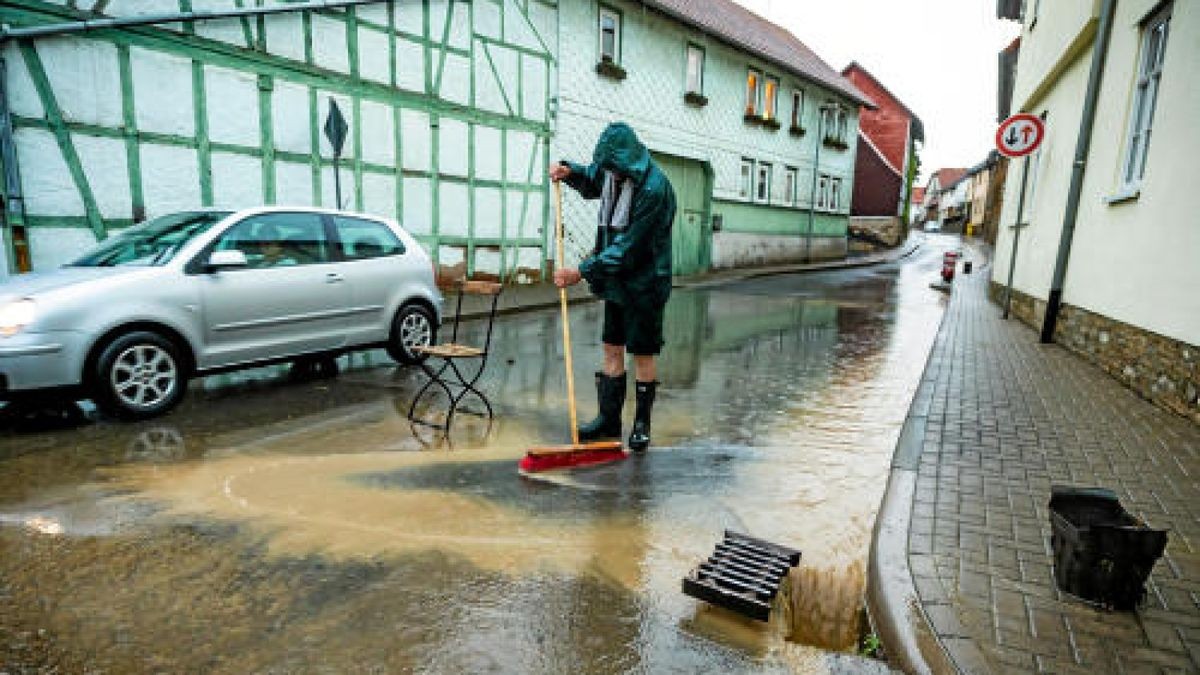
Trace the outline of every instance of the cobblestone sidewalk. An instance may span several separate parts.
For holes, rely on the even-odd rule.
[[[976,274],[959,277],[924,379],[923,444],[911,467],[916,473],[907,540],[908,564],[922,613],[951,662],[963,672],[1146,673],[1200,672],[1200,438],[1200,427],[1152,406],[1102,372],[1057,346],[1039,344],[1037,334],[1015,320],[1002,321],[998,308],[985,300],[988,269],[977,269]],[[1166,552],[1153,571],[1146,601],[1137,613],[1104,612],[1059,592],[1053,581],[1048,506],[1051,484],[1094,485],[1114,489],[1127,509],[1170,534]]]

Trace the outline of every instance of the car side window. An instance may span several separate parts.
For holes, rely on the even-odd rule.
[[[398,255],[405,253],[405,246],[390,228],[378,222],[349,217],[333,216],[340,244],[342,254],[346,260],[359,260]]]
[[[270,213],[250,217],[240,222],[224,233],[217,242],[214,250],[239,250],[246,256],[249,269],[274,268],[328,262],[330,258],[330,249],[320,215],[312,213]]]

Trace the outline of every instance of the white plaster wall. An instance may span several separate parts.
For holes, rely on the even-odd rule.
[[[487,187],[476,187],[475,194],[475,233],[476,237],[497,238],[501,236],[501,193],[499,189]]]
[[[126,149],[123,141],[118,139],[92,137],[73,133],[71,137],[101,216],[105,218],[131,218],[132,208]]]
[[[397,77],[397,87],[411,91],[424,92],[424,52],[421,44],[404,39],[398,38],[396,42]]]
[[[45,270],[52,269],[73,261],[97,244],[96,238],[90,229],[82,228],[42,228],[28,228],[27,233],[31,255],[31,263],[34,270]]]
[[[307,87],[276,79],[271,99],[272,111],[272,133],[275,147],[280,150],[307,154],[311,152],[312,141],[311,137],[309,91]]]
[[[120,78],[116,47],[112,44],[94,40],[71,37],[57,37],[38,41],[36,47],[64,118],[69,121],[108,126],[121,126],[123,121],[122,112]]]
[[[395,165],[395,141],[393,109],[378,103],[363,101],[361,105],[361,131],[363,135],[363,159],[367,162],[390,167]]]
[[[214,151],[211,156],[213,183],[213,198],[214,206],[220,208],[239,209],[264,205],[261,160],[255,157]]]
[[[189,59],[131,46],[130,54],[134,96],[135,118],[138,130],[190,137],[195,136],[195,119],[192,80],[192,65]]]
[[[205,91],[208,120],[209,139],[215,141],[257,148],[261,143],[257,78],[253,74],[209,65],[204,67]]]
[[[365,172],[363,176],[363,210],[368,213],[390,218],[394,218],[396,214],[396,180],[394,176]]]
[[[312,177],[312,169],[310,165],[291,162],[277,161],[275,165],[276,187],[276,202],[281,205],[301,205],[305,206],[313,204]]]
[[[431,187],[429,179],[418,177],[405,177],[403,181],[403,212],[402,223],[409,232],[415,235],[426,235],[432,233],[432,212]]]
[[[142,144],[140,149],[144,196],[146,203],[146,215],[151,218],[174,211],[196,208],[201,205],[197,154],[192,149],[153,144]]]
[[[390,83],[390,60],[389,41],[387,35],[380,31],[369,27],[358,27],[358,46],[360,77],[366,80],[386,85]]]
[[[401,111],[402,158],[403,168],[423,171],[430,169],[430,135],[429,116],[425,112],[405,109]]]
[[[422,4],[418,2],[399,2],[395,4],[395,14],[396,26],[398,30],[412,34],[420,35],[423,31],[423,13]]]
[[[477,178],[489,180],[501,180],[502,141],[501,140],[502,134],[500,130],[486,125],[476,125],[475,130],[475,173]],[[513,161],[513,157],[508,157],[508,161]]]
[[[268,51],[272,54],[299,62],[305,62],[305,46],[302,15],[298,13],[286,13],[270,17],[266,24],[266,42]]]
[[[470,103],[470,77],[471,65],[469,59],[453,54],[448,54],[445,59],[444,70],[441,83],[440,98],[464,105]],[[437,64],[437,57],[431,56],[435,65]],[[433,78],[435,83],[437,75],[435,67]]]
[[[5,43],[2,52],[6,69],[6,84],[8,88],[10,110],[12,114],[22,116],[34,118],[44,118],[44,111],[19,49],[10,41]]]
[[[439,169],[442,174],[461,176],[468,176],[468,125],[464,122],[449,118],[441,118],[439,138]]]
[[[457,236],[464,237],[468,235],[468,215],[469,195],[467,185],[442,181],[439,186],[439,233],[444,236]]]
[[[1104,200],[1118,192],[1140,48],[1140,21],[1158,4],[1151,0],[1135,0],[1118,4],[1064,288],[1062,301],[1191,344],[1200,344],[1200,234],[1191,197],[1195,190],[1194,158],[1200,153],[1200,133],[1194,123],[1200,116],[1200,90],[1193,86],[1191,74],[1200,69],[1200,5],[1175,2],[1144,180],[1137,200],[1111,205]],[[1022,233],[1014,287],[1037,298],[1047,298],[1058,247],[1077,129],[1090,59],[1084,56],[1033,111],[1050,110],[1051,125],[1033,198],[1032,225]],[[1013,222],[1020,171],[1019,161],[1010,164],[1002,223]],[[997,247],[999,262],[992,279],[1005,283],[1011,240],[1010,230],[1002,227]],[[1018,71],[1018,78],[1036,79],[1037,75]],[[1037,39],[1041,20],[1030,38]],[[1024,50],[1019,68],[1025,67]]]
[[[195,23],[195,29],[197,34],[203,37],[241,47],[248,47],[241,20],[237,18],[224,18],[201,21]],[[222,9],[224,4],[223,0],[194,0],[193,7],[197,10],[211,10]],[[251,26],[252,33],[256,29],[252,21]]]
[[[347,28],[343,20],[314,14],[312,20],[314,62],[317,66],[338,72],[348,74],[350,70],[347,40]]]
[[[31,215],[83,215],[84,209],[82,199],[74,183],[54,137],[51,133],[37,129],[19,128],[14,133],[27,213]]]

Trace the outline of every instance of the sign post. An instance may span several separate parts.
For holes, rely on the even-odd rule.
[[[996,147],[1001,154],[1010,158],[1024,158],[1022,165],[1021,184],[1016,219],[1013,225],[1013,246],[1009,265],[1005,296],[1003,318],[1008,319],[1010,315],[1014,273],[1021,228],[1027,225],[1022,222],[1027,184],[1029,156],[1039,147],[1045,136],[1045,125],[1039,117],[1025,113],[1019,113],[1011,116],[1002,122],[996,133]]]
[[[348,126],[335,100],[330,98],[329,103],[330,107],[324,126],[324,131],[333,149],[333,164],[335,180],[335,186],[336,208],[340,210],[342,206],[340,179],[339,160],[345,142]]]

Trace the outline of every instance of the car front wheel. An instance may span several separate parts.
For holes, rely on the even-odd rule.
[[[93,375],[93,396],[98,407],[107,414],[124,419],[144,419],[163,414],[178,404],[186,391],[186,375],[178,348],[170,341],[156,333],[139,331],[119,336],[107,344],[97,358]]]
[[[402,307],[395,317],[386,349],[390,357],[402,364],[412,365],[424,361],[428,355],[413,350],[414,348],[432,345],[436,339],[437,327],[433,311],[421,304],[410,304]]]

